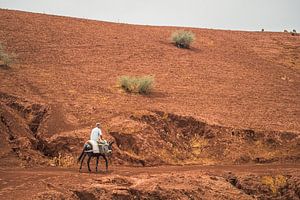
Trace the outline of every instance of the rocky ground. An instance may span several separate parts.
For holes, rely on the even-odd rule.
[[[1,176],[0,191],[0,195],[1,199],[259,199],[263,200],[268,199],[299,199],[300,192],[299,165],[255,165],[229,166],[171,166],[149,167],[130,167],[112,166],[107,173],[103,171],[89,173],[85,171],[79,173],[77,169],[49,168],[20,169],[9,169],[1,168],[0,172]]]

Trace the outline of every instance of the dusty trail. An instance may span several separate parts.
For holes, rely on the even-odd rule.
[[[31,168],[27,169],[19,168],[14,168],[10,169],[4,168],[0,168],[1,179],[4,180],[6,176],[10,176],[8,175],[13,173],[17,180],[19,177],[15,175],[34,176],[44,175],[47,176],[61,176],[69,174],[81,174],[84,176],[85,174],[107,176],[112,175],[129,176],[133,176],[143,174],[160,175],[158,174],[177,172],[199,172],[212,173],[219,174],[228,172],[239,173],[253,173],[264,174],[273,172],[274,173],[278,173],[288,171],[295,171],[300,172],[300,164],[289,164],[285,165],[281,164],[251,165],[213,165],[209,166],[197,165],[173,166],[142,167],[113,166],[109,168],[109,172],[105,173],[104,170],[104,166],[99,165],[101,170],[97,173],[95,173],[94,168],[91,167],[92,171],[93,172],[89,173],[88,172],[85,165],[81,173],[78,172],[78,168],[58,168],[54,167],[38,168]]]

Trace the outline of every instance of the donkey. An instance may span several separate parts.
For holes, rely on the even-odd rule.
[[[112,151],[112,145],[115,142],[111,141],[113,142],[108,142],[108,150],[111,150],[109,153],[93,153],[91,145],[87,143],[85,144],[81,154],[77,160],[78,164],[81,160],[79,171],[80,173],[81,171],[83,162],[87,154],[88,156],[87,164],[88,168],[88,171],[91,172],[90,165],[90,161],[92,157],[96,157],[96,173],[98,170],[98,166],[99,158],[101,155],[104,159],[106,163],[106,173],[108,170],[108,161],[107,156],[110,156]]]

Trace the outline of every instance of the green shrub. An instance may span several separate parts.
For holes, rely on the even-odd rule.
[[[8,54],[4,49],[3,45],[0,42],[0,59],[3,63],[4,66],[8,66],[14,62],[15,56],[14,54]]]
[[[125,90],[126,92],[133,93],[147,94],[151,92],[153,86],[154,80],[155,79],[151,76],[136,77],[134,76],[121,76],[118,81],[121,88]]]
[[[191,43],[195,40],[195,36],[192,32],[188,31],[181,30],[179,31],[173,32],[171,36],[172,41],[177,47],[182,48],[189,48]]]

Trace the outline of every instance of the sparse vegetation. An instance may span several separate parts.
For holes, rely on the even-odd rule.
[[[54,158],[50,160],[49,164],[52,166],[68,167],[72,166],[76,163],[74,157],[70,155],[64,155],[63,157],[61,153],[59,153],[57,157],[54,157]]]
[[[132,93],[149,94],[153,88],[154,78],[153,76],[145,76],[141,77],[129,76],[121,76],[118,81],[121,88],[125,90],[127,92]]]
[[[195,40],[195,36],[192,32],[188,31],[180,30],[181,31],[177,31],[173,33],[172,34],[171,38],[173,43],[178,47],[181,48],[189,48],[191,43]]]
[[[6,66],[8,66],[13,63],[15,59],[15,55],[13,54],[9,54],[5,51],[4,47],[0,42],[0,67],[1,65]]]
[[[287,183],[287,178],[285,176],[281,175],[278,175],[274,177],[270,176],[263,176],[261,181],[262,181],[263,184],[268,186],[272,192],[273,194],[277,193],[280,188],[284,187]]]

